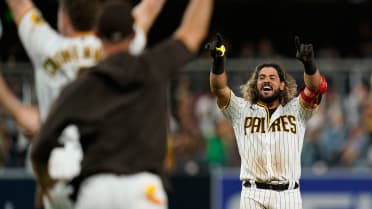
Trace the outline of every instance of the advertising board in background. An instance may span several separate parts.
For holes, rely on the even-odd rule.
[[[310,173],[303,173],[302,178],[300,181],[300,187],[302,195],[303,205],[304,209],[372,209],[372,172],[368,173],[358,173],[347,171],[337,171],[321,175],[314,175]],[[211,186],[211,204],[213,209],[239,209],[240,196],[242,185],[239,179],[239,169],[216,169],[212,171]]]

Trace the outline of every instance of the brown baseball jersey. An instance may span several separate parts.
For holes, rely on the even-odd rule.
[[[76,178],[81,180],[94,174],[101,173],[128,174],[144,171],[148,171],[158,174],[162,173],[166,144],[167,87],[172,75],[191,59],[193,55],[182,42],[174,39],[169,39],[138,56],[132,56],[126,53],[118,53],[111,56],[102,61],[96,66],[84,72],[81,76],[62,91],[61,95],[53,106],[47,120],[42,127],[39,138],[32,152],[33,160],[47,163],[52,148],[59,146],[58,137],[63,129],[69,125],[76,125],[79,131],[81,143],[84,155],[80,175]]]

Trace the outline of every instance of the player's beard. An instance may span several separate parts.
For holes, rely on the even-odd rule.
[[[274,90],[273,94],[270,96],[265,96],[258,91],[260,90],[257,90],[258,95],[258,99],[262,102],[266,104],[270,104],[274,102],[275,100],[279,99],[280,95],[281,92],[279,88],[275,90]]]

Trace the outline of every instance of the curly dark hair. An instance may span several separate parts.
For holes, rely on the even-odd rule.
[[[273,67],[278,73],[280,80],[285,82],[285,88],[284,90],[280,92],[280,102],[283,106],[296,96],[297,92],[297,85],[295,79],[290,75],[279,65],[275,63],[264,63],[257,66],[247,82],[243,85],[240,87],[243,95],[244,99],[251,102],[251,103],[255,103],[258,101],[257,84],[258,75],[261,69],[265,67]]]

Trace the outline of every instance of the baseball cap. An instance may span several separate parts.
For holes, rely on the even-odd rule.
[[[100,38],[106,39],[112,42],[116,42],[120,41],[125,38],[133,32],[134,19],[131,12],[132,6],[129,2],[124,1],[120,0],[114,1],[106,1],[102,6],[99,16],[97,26],[97,33]]]

